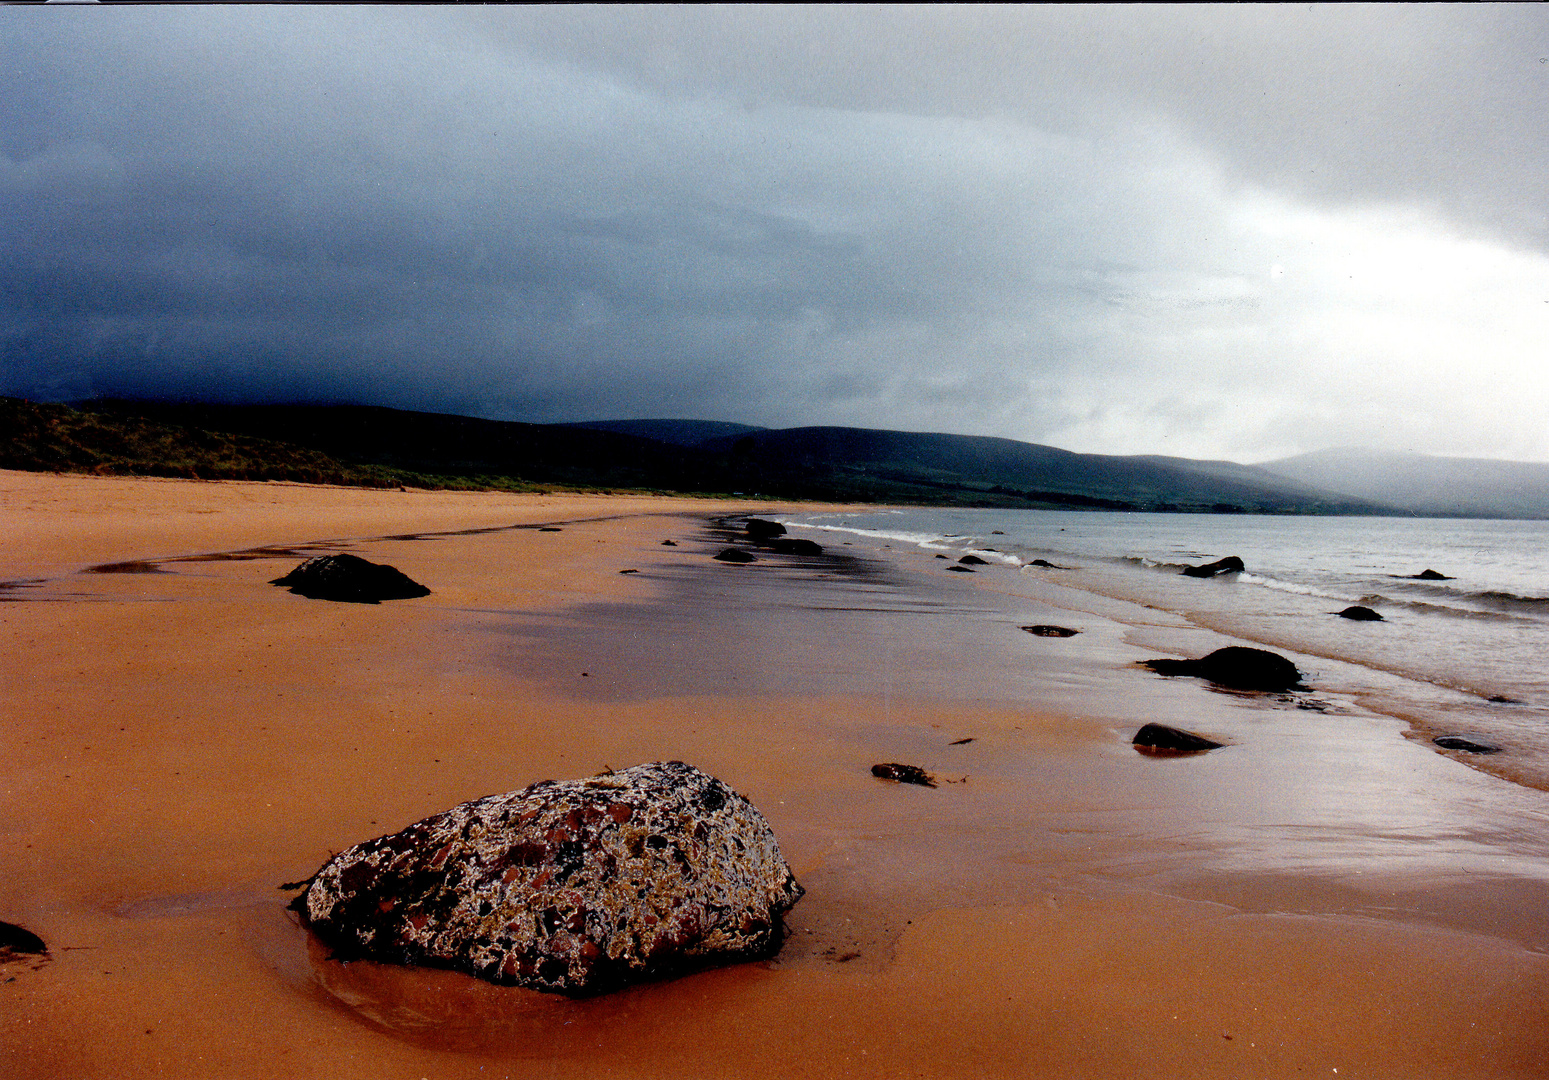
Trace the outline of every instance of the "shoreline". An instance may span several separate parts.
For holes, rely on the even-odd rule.
[[[1356,711],[1310,712],[1139,673],[1131,664],[1154,640],[1192,632],[1172,621],[1137,626],[1119,601],[998,591],[996,577],[941,574],[929,555],[838,544],[820,560],[768,557],[747,568],[717,564],[708,519],[773,507],[625,497],[369,492],[197,484],[172,494],[132,481],[1,473],[0,508],[21,528],[0,577],[43,580],[0,607],[6,648],[18,658],[7,714],[0,917],[40,933],[54,950],[51,964],[0,975],[0,1055],[11,1076],[497,1076],[541,1069],[552,1075],[1170,1076],[1199,1075],[1535,1076],[1549,1072],[1549,871],[1523,832],[1543,822],[1541,806],[1402,738],[1394,721]],[[781,955],[579,1003],[493,987],[454,974],[329,961],[286,916],[277,883],[306,877],[332,851],[478,796],[662,758],[689,760],[743,791],[769,818],[807,895],[791,913]],[[430,585],[432,597],[368,607],[302,600],[266,583],[299,560],[297,546],[353,535],[349,548]],[[1132,752],[1125,733],[1149,717],[1230,736],[1228,749],[1194,760],[1150,760]],[[868,766],[887,759],[917,764],[956,782],[931,791],[872,779]],[[1076,639],[1033,639],[1018,623],[1079,621]],[[158,560],[169,573],[83,574],[92,564]],[[284,557],[166,560],[264,548]]]

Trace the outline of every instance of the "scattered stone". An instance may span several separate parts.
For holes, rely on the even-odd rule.
[[[1210,578],[1225,573],[1243,572],[1246,568],[1241,558],[1237,556],[1229,556],[1215,562],[1198,566],[1186,566],[1181,573],[1186,576],[1201,578]]]
[[[563,531],[560,527],[541,527],[536,531],[541,532],[553,532],[555,533]]]
[[[713,557],[717,561],[740,564],[752,563],[757,561],[753,555],[743,550],[732,548],[725,548]]]
[[[933,557],[940,560],[944,560],[948,558],[948,556],[944,554],[937,554]]]
[[[1055,564],[1041,558],[1029,561],[1026,565],[1040,568],[1059,569],[1068,569],[1068,567]]]
[[[970,554],[966,554],[960,558],[957,562],[964,565],[976,566],[981,565],[989,565],[988,561],[980,557]]]
[[[668,539],[661,542],[661,546],[678,546],[676,542],[670,539]]]
[[[945,568],[950,571],[964,573],[976,573],[971,567],[959,565],[953,565]]]
[[[291,905],[315,934],[341,957],[455,969],[496,983],[579,996],[718,963],[766,957],[777,951],[783,936],[783,915],[803,895],[766,820],[748,800],[717,779],[681,762],[658,762],[575,781],[542,781],[520,791],[475,800],[341,853],[325,864]]]
[[[1187,675],[1200,677],[1223,686],[1239,689],[1267,691],[1277,691],[1301,688],[1301,674],[1290,660],[1265,650],[1234,646],[1216,650],[1203,658],[1195,660],[1162,659],[1142,661],[1143,665],[1162,675]]]
[[[48,956],[47,945],[35,934],[19,926],[0,921],[0,963],[21,956]]]
[[[272,581],[274,585],[287,587],[292,593],[310,598],[342,602],[375,604],[383,600],[406,599],[429,595],[431,591],[389,565],[374,563],[346,552],[315,557],[305,561],[289,573]]]
[[[1360,605],[1356,605],[1345,608],[1336,614],[1343,618],[1356,621],[1384,621],[1383,616],[1371,608]]]
[[[1502,747],[1496,744],[1474,736],[1450,735],[1437,737],[1432,740],[1435,744],[1444,748],[1480,754],[1490,754],[1502,752]]]
[[[621,574],[635,574],[639,573],[638,569],[629,568],[631,569],[623,569],[618,572]]]
[[[917,766],[895,763],[884,763],[871,766],[871,772],[874,777],[933,788],[937,786],[933,776]]]
[[[748,536],[755,539],[765,539],[784,535],[787,530],[782,524],[764,519],[756,518],[748,518],[745,528]]]
[[[769,546],[778,553],[792,555],[822,555],[823,547],[811,539],[792,538],[783,538],[771,541]]]
[[[1198,753],[1220,748],[1224,745],[1192,732],[1156,723],[1148,723],[1141,727],[1132,740],[1132,744],[1143,751],[1171,753]]]
[[[992,530],[990,535],[1004,535],[1004,532],[1001,530]]]
[[[1442,581],[1445,580],[1455,580],[1455,578],[1442,574],[1432,569],[1427,569],[1417,574],[1404,576],[1408,579],[1415,580]]]
[[[1021,626],[1020,629],[1036,636],[1047,637],[1066,638],[1074,636],[1081,632],[1074,629],[1053,625],[1038,624],[1040,625]]]
[[[1504,695],[1496,694],[1498,695],[1491,695],[1487,700],[1492,703],[1507,704],[1521,704],[1521,700]]]
[[[951,742],[948,744],[953,746],[964,745],[975,741],[975,737],[965,737]]]

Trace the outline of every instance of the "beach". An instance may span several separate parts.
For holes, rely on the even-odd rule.
[[[1244,1077],[1549,1077],[1549,795],[1475,771],[1406,737],[1404,721],[1344,699],[1230,694],[1137,668],[1150,649],[1206,649],[1216,637],[1160,612],[988,566],[970,578],[919,549],[826,540],[823,557],[762,555],[747,567],[712,560],[728,540],[716,522],[782,509],[761,501],[376,490],[0,473],[0,636],[6,656],[0,770],[0,919],[32,929],[51,946],[48,962],[14,960],[0,971],[0,1073],[8,1077]],[[457,974],[336,961],[299,926],[279,885],[308,878],[332,853],[472,798],[655,760],[685,760],[726,781],[763,811],[804,888],[779,956],[577,1001],[491,985]],[[364,606],[307,599],[268,584],[307,557],[330,550],[391,564],[431,589],[430,597]],[[1167,760],[1137,754],[1128,739],[1148,719],[1213,734],[1224,750]],[[939,778],[933,790],[873,778],[873,763],[915,763]],[[1022,633],[1035,622],[1080,629],[1064,640]]]

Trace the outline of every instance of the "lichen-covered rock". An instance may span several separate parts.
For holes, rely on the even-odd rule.
[[[649,763],[583,780],[537,783],[526,789],[469,802],[337,855],[319,871],[292,905],[319,937],[344,955],[461,970],[496,983],[581,995],[708,964],[772,955],[783,939],[782,915],[803,895],[766,820],[751,803],[724,783],[682,762]]]
[[[360,603],[377,603],[383,600],[416,598],[431,594],[430,590],[391,566],[374,563],[346,552],[315,557],[307,560],[282,577],[272,580],[271,584],[286,587],[293,593],[315,599]]]

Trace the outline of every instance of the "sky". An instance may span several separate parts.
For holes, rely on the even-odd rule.
[[[45,401],[124,396],[243,402],[351,402],[533,422],[678,416],[771,426],[838,425],[1000,436],[1095,453],[1154,453],[1255,462],[1337,446],[1549,462],[1549,6],[510,7],[202,6],[0,8],[0,393]]]

